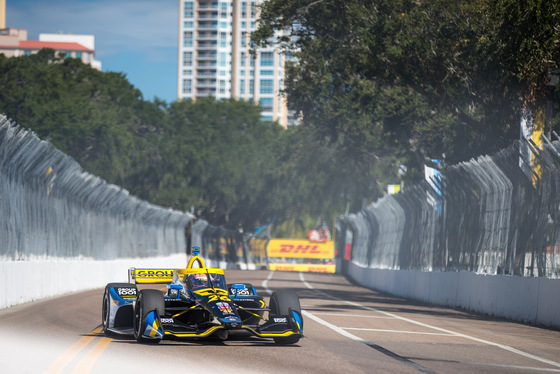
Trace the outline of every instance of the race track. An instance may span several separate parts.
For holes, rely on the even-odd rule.
[[[341,275],[282,272],[225,270],[229,282],[249,282],[255,286],[259,294],[266,295],[272,290],[290,287],[298,292],[303,310],[305,338],[294,346],[276,346],[274,342],[249,336],[235,336],[224,342],[214,340],[191,342],[165,340],[158,345],[142,345],[131,339],[106,338],[100,332],[102,289],[74,294],[0,310],[0,332],[1,372],[7,374],[36,373],[120,373],[172,372],[189,373],[451,373],[535,373],[560,372],[560,332],[498,320],[454,310],[428,306],[389,296],[351,284]]]

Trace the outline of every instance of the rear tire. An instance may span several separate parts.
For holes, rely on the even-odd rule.
[[[269,304],[270,312],[271,317],[279,315],[290,315],[290,310],[294,310],[301,314],[301,308],[298,296],[293,290],[280,290],[272,293]],[[296,344],[300,339],[300,335],[292,335],[285,337],[275,337],[274,340],[277,344]]]
[[[161,339],[151,339],[143,337],[143,333],[146,327],[146,318],[147,314],[155,310],[159,316],[163,316],[165,312],[165,305],[163,293],[160,290],[146,289],[139,291],[134,312],[134,336],[138,343],[151,343],[155,344],[159,343]]]

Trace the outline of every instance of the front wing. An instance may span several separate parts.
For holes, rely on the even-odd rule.
[[[246,331],[256,336],[263,338],[285,337],[294,335],[303,336],[302,329],[303,327],[301,314],[296,311],[291,311],[292,316],[275,316],[261,325],[240,325],[233,327],[227,324],[221,325],[215,325],[202,329],[198,329],[194,326],[176,323],[173,318],[165,317],[159,317],[155,311],[147,315],[146,322],[146,327],[142,337],[149,339],[160,339],[164,337],[189,338],[200,338],[209,337],[222,331]]]

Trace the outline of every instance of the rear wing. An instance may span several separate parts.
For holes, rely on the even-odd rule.
[[[128,273],[128,277],[129,283],[138,284],[159,284],[172,283],[174,276],[178,270],[176,269],[143,268],[129,268]]]

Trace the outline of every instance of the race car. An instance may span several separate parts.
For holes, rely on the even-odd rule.
[[[264,297],[258,295],[254,287],[248,283],[227,284],[223,270],[218,268],[206,268],[198,247],[194,247],[186,269],[129,269],[129,283],[109,283],[105,288],[102,309],[102,329],[107,336],[123,335],[132,335],[139,343],[158,343],[165,338],[195,339],[211,337],[226,340],[232,331],[246,331],[257,337],[271,338],[278,344],[296,344],[303,336],[303,321],[299,299],[294,291],[280,290],[272,293],[267,307]],[[166,284],[165,291],[158,289],[138,289],[136,284]]]

